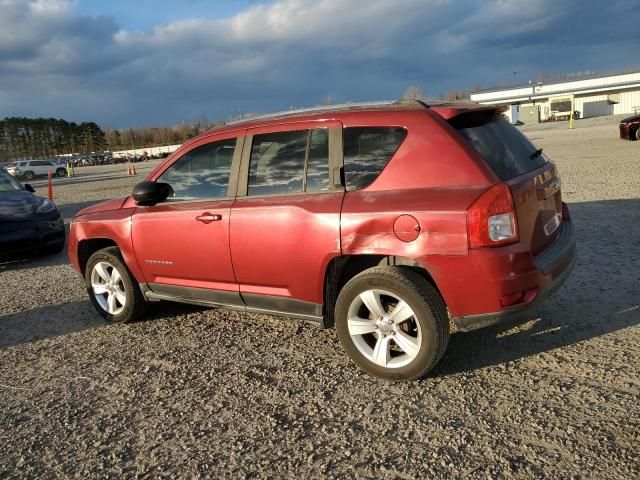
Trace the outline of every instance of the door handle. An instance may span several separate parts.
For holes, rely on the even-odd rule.
[[[212,214],[208,212],[206,212],[201,215],[195,217],[196,220],[206,224],[208,224],[214,221],[218,221],[222,220],[222,215],[216,214]]]

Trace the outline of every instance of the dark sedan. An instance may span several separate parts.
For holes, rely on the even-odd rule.
[[[622,119],[619,125],[620,135],[621,139],[634,140],[640,140],[640,114],[632,116]]]
[[[56,253],[64,248],[65,232],[63,219],[55,204],[47,199],[34,195],[34,190],[29,184],[23,186],[3,169],[0,169],[0,257],[5,257],[12,254],[33,251],[37,252]]]

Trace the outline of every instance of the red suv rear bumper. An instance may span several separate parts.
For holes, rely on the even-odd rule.
[[[450,263],[451,257],[442,263],[442,270],[436,267],[434,278],[448,306],[454,322],[461,331],[473,330],[508,319],[514,319],[524,316],[550,296],[564,283],[576,262],[576,242],[574,229],[571,220],[564,220],[561,225],[557,238],[545,250],[534,256],[521,245],[517,244],[501,248],[470,250],[469,255],[456,261],[459,265],[453,269]]]

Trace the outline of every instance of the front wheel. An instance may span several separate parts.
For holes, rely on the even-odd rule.
[[[27,172],[24,172],[23,176],[25,180],[32,180],[35,176],[34,172],[30,171],[25,171]]]
[[[59,177],[63,177],[66,176],[66,170],[63,168],[58,168],[56,171],[56,175]]]
[[[342,289],[337,300],[335,318],[337,333],[343,347],[356,364],[373,376],[395,381],[416,379],[425,375],[440,361],[447,347],[449,336],[449,324],[445,305],[436,289],[424,278],[410,269],[398,267],[376,267],[367,270],[352,278]]]
[[[85,279],[89,296],[94,307],[100,315],[110,322],[117,323],[126,323],[137,319],[143,314],[146,306],[145,301],[135,279],[130,273],[116,247],[109,247],[96,252],[90,257],[85,270]]]
[[[640,141],[640,127],[637,127],[635,130],[635,139],[639,141]]]

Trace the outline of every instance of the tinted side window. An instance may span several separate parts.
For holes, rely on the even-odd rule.
[[[406,136],[406,130],[398,127],[350,127],[343,130],[344,160],[345,179],[347,190],[355,190],[365,188],[373,182],[393,156]]]
[[[248,184],[248,195],[273,195],[302,192],[303,188],[303,179],[308,130],[301,130],[263,134],[254,136],[250,161]]]
[[[181,200],[212,199],[226,197],[230,171],[236,144],[236,139],[230,139],[204,145],[196,148],[187,153],[178,160],[158,178],[158,182],[166,182],[172,186],[174,193],[168,200]]]
[[[311,130],[311,135],[309,141],[309,147],[306,182],[306,192],[313,192],[329,190],[329,135],[327,129]]]

